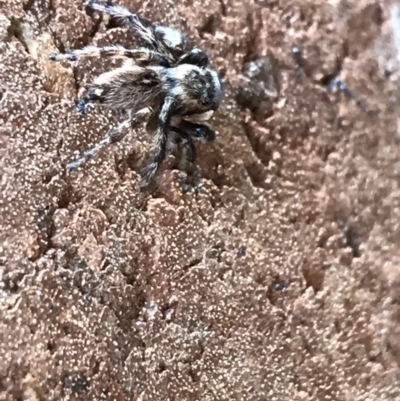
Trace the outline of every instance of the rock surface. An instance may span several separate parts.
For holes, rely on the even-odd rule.
[[[365,0],[202,0],[161,1],[127,0],[120,2],[150,19],[179,27],[193,42],[207,50],[216,69],[224,76],[226,97],[213,122],[218,138],[214,144],[197,144],[203,185],[199,193],[182,193],[178,186],[181,175],[172,156],[157,179],[158,188],[142,198],[135,189],[139,170],[148,156],[151,140],[141,127],[73,174],[65,174],[65,164],[102,137],[119,119],[98,108],[83,119],[74,110],[74,100],[95,75],[117,64],[91,59],[75,65],[50,63],[48,54],[89,44],[137,44],[128,31],[86,9],[79,0],[0,0],[0,400],[197,400],[384,401],[400,399],[400,98],[400,2]],[[340,70],[339,78],[374,112],[368,115],[342,93],[329,90],[329,83]],[[294,46],[301,48],[300,59],[291,54]]]

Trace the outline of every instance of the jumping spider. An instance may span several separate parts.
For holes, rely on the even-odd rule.
[[[122,6],[97,3],[93,0],[88,0],[87,6],[119,20],[137,34],[147,46],[136,49],[127,49],[120,46],[93,47],[89,46],[79,50],[72,50],[64,54],[51,54],[50,59],[54,61],[75,61],[80,58],[91,57],[112,57],[126,59],[120,68],[103,73],[94,80],[82,99],[77,102],[77,108],[80,113],[85,114],[87,104],[96,102],[116,111],[127,111],[129,119],[111,129],[103,140],[80,156],[77,160],[67,164],[68,171],[73,171],[93,157],[103,148],[122,139],[124,135],[122,131],[134,126],[145,117],[149,117],[148,128],[153,128],[155,132],[153,150],[148,164],[142,171],[139,185],[142,190],[148,186],[155,176],[168,151],[177,145],[181,145],[182,153],[180,167],[186,170],[189,166],[194,164],[196,155],[193,138],[205,141],[213,141],[216,133],[204,124],[218,108],[222,99],[221,81],[217,73],[208,67],[208,55],[199,48],[190,48],[185,37],[177,29],[160,25],[155,25]]]

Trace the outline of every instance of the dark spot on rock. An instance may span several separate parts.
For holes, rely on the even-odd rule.
[[[276,291],[281,291],[289,286],[289,282],[286,280],[281,280],[279,279],[275,281],[273,285],[273,289]]]
[[[237,255],[238,257],[242,257],[246,255],[246,246],[243,246],[243,245],[239,247]]]
[[[356,232],[355,229],[344,220],[339,218],[337,221],[338,228],[342,231],[344,235],[343,246],[346,247],[350,247],[352,250],[354,258],[355,257],[360,257],[360,251],[359,249],[360,245],[360,241]]]
[[[199,32],[200,36],[203,37],[205,32],[214,35],[218,28],[221,23],[221,18],[219,14],[211,14],[207,19],[205,23],[200,27]]]
[[[86,375],[79,373],[74,373],[69,375],[64,378],[64,388],[73,391],[71,392],[79,393],[86,392],[89,390],[90,386],[90,379],[86,377]]]
[[[158,371],[160,373],[164,372],[167,368],[166,364],[162,361],[161,361],[158,366],[157,372]]]

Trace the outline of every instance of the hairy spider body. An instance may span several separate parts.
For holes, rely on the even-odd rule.
[[[52,54],[49,59],[56,61],[66,60],[73,61],[87,57],[110,57],[126,59],[122,66],[111,71],[106,72],[95,78],[83,97],[77,104],[78,110],[84,115],[88,104],[97,103],[114,110],[123,110],[128,112],[129,118],[109,132],[106,138],[83,154],[80,158],[67,166],[69,170],[74,170],[99,152],[102,148],[123,138],[122,131],[139,122],[143,117],[150,116],[147,128],[154,131],[153,151],[148,164],[141,173],[140,187],[144,188],[152,181],[165,157],[168,150],[178,145],[182,147],[182,159],[179,166],[186,169],[195,162],[196,153],[192,138],[211,142],[215,137],[215,132],[204,124],[218,108],[222,99],[221,83],[218,74],[208,66],[208,55],[198,48],[189,49],[187,41],[177,29],[158,25],[154,25],[123,7],[99,4],[91,0],[86,4],[95,10],[100,11],[120,20],[135,32],[148,46],[132,50],[117,46],[109,46],[98,48],[92,46],[62,54]]]
[[[154,66],[142,67],[127,63],[120,68],[106,72],[97,77],[81,101],[83,107],[88,103],[96,101],[111,109],[121,109],[135,112],[144,107],[150,106],[158,108],[167,96],[174,99],[174,110],[171,114],[185,115],[200,114],[211,110],[215,111],[218,107],[220,99],[220,85],[218,75],[212,70],[191,65],[184,64],[169,68]]]

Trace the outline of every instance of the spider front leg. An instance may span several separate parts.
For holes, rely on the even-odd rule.
[[[191,64],[196,65],[200,67],[205,67],[209,64],[209,59],[207,53],[200,49],[196,48],[194,48],[179,58],[177,64]]]
[[[122,6],[116,5],[106,4],[102,4],[98,3],[93,0],[87,0],[86,5],[92,9],[120,20],[123,24],[131,28],[139,34],[139,36],[147,42],[155,47],[157,46],[157,40],[155,36],[154,31],[152,24],[148,21],[140,17],[135,13]]]
[[[149,107],[146,107],[136,113],[131,117],[109,131],[107,135],[104,139],[84,153],[75,161],[68,164],[66,168],[70,171],[73,171],[89,160],[93,158],[96,154],[104,148],[113,143],[115,143],[123,139],[126,135],[122,131],[132,126],[140,121],[144,117],[150,114],[153,110]]]
[[[72,62],[82,58],[100,57],[111,57],[125,59],[130,59],[134,60],[135,64],[142,66],[155,65],[168,67],[170,64],[167,58],[162,54],[152,50],[143,48],[141,49],[127,49],[121,46],[106,46],[102,47],[88,46],[87,47],[70,51],[65,53],[53,54],[50,55],[50,60],[55,61],[60,61],[64,60]]]
[[[155,176],[158,170],[165,158],[166,154],[168,138],[170,130],[170,121],[176,106],[176,100],[172,97],[167,96],[163,102],[160,108],[157,131],[155,133],[153,153],[148,164],[141,173],[141,179],[139,185],[141,190],[148,186]]]
[[[189,121],[182,120],[179,125],[180,130],[183,131],[190,136],[203,142],[209,142],[214,141],[215,137],[215,131],[210,128],[204,124],[193,123]]]
[[[208,142],[215,139],[215,132],[206,125],[193,123],[182,119],[178,127],[170,127],[177,135],[177,142],[181,149],[179,165],[180,170],[187,172],[187,176],[181,184],[182,192],[188,192],[193,190],[194,187],[197,192],[198,188],[199,174],[196,164],[196,159],[197,155],[194,143],[193,138]]]
[[[171,54],[173,58],[181,56],[187,47],[187,40],[177,29],[161,25],[154,25],[150,22],[124,7],[115,5],[98,3],[93,0],[88,0],[86,4],[94,10],[99,11],[112,17],[120,20],[123,24],[127,26],[137,33],[138,36],[155,49],[163,53],[167,53]]]

